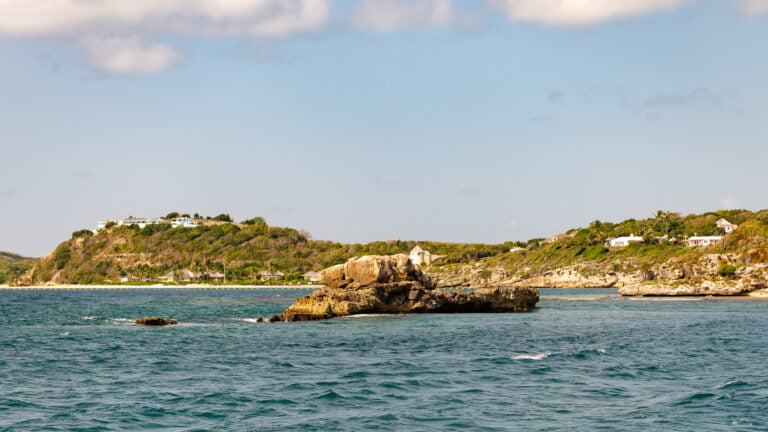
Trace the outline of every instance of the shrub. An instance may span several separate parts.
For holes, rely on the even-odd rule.
[[[736,267],[732,265],[726,264],[722,265],[721,265],[718,271],[718,274],[723,277],[732,277],[734,276],[736,271]]]
[[[87,229],[83,229],[83,230],[76,231],[72,233],[72,239],[83,237],[88,238],[92,236],[93,232],[92,231]]]
[[[214,220],[226,222],[233,222],[233,221],[229,214],[220,214],[216,216],[212,219]]]

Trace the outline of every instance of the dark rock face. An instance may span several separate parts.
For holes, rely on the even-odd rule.
[[[326,286],[302,298],[278,316],[272,317],[269,321],[294,321],[319,320],[348,315],[374,313],[469,313],[492,312],[528,312],[534,308],[539,299],[538,290],[526,287],[483,288],[472,292],[447,292],[435,290],[435,283],[418,267],[413,265],[406,255],[389,256],[369,256],[351,259],[345,264],[324,270],[320,277]]]
[[[150,317],[148,318],[140,318],[135,320],[135,324],[139,325],[152,326],[156,326],[175,325],[179,323],[175,320],[166,320],[162,318],[158,317]]]

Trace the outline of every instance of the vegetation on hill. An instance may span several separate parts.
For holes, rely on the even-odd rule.
[[[520,277],[527,277],[571,265],[580,264],[594,265],[601,264],[600,268],[612,271],[627,271],[644,270],[674,259],[678,262],[693,263],[706,254],[719,253],[731,253],[743,255],[745,262],[766,262],[768,258],[768,210],[753,212],[745,210],[726,210],[683,216],[677,213],[659,211],[652,217],[640,220],[632,219],[617,223],[595,221],[585,228],[570,230],[575,236],[562,238],[550,244],[538,239],[519,244],[526,249],[499,254],[484,261],[487,266],[502,268]],[[684,240],[694,235],[723,236],[723,240],[716,245],[704,247],[686,247]],[[622,248],[607,248],[608,239],[633,235],[643,237],[643,243],[634,243]],[[715,224],[721,217],[739,227],[727,235]],[[451,271],[452,265],[439,265],[432,271],[439,272]],[[733,272],[729,267],[725,272]]]
[[[12,282],[16,280],[33,267],[37,259],[25,257],[13,253],[0,251],[0,284]]]
[[[524,242],[508,242],[494,245],[404,241],[399,240],[352,244],[313,240],[308,233],[294,229],[270,226],[260,216],[235,224],[226,213],[206,220],[196,228],[172,228],[170,224],[149,225],[142,229],[135,226],[112,226],[95,234],[88,230],[74,231],[71,239],[62,243],[47,257],[40,260],[25,278],[24,283],[65,283],[88,284],[115,281],[128,277],[144,281],[154,281],[167,272],[185,269],[198,273],[208,271],[225,272],[229,281],[255,281],[261,271],[279,271],[285,274],[284,280],[298,280],[303,273],[342,263],[354,256],[408,253],[416,244],[440,257],[430,268],[430,272],[440,273],[479,262],[486,266],[493,266],[523,277],[578,263],[599,263],[602,269],[639,270],[675,259],[694,261],[705,254],[738,252],[757,262],[768,260],[768,211],[727,210],[687,216],[661,211],[646,219],[631,219],[618,223],[594,221],[585,228],[576,228],[568,231],[572,236],[550,243],[535,239]],[[715,235],[724,234],[716,224],[720,217],[740,226],[716,246],[690,248],[684,246],[684,239],[694,235]],[[607,239],[631,235],[643,236],[644,242],[617,249],[606,248]],[[734,269],[724,268],[722,274],[733,274]]]
[[[384,241],[365,244],[344,244],[327,241],[314,241],[306,231],[270,226],[260,216],[240,223],[227,222],[228,214],[212,219],[195,228],[172,228],[170,224],[148,225],[140,230],[137,226],[112,226],[95,234],[87,229],[74,232],[71,239],[62,243],[46,258],[40,261],[24,282],[33,284],[46,282],[85,284],[102,283],[128,277],[151,282],[167,272],[185,269],[195,272],[225,272],[229,281],[258,281],[260,271],[279,271],[285,274],[285,280],[298,280],[303,273],[342,263],[353,256],[407,253],[418,243],[413,241]],[[418,242],[421,246],[437,255],[443,255],[444,262],[465,262],[497,255],[509,249],[513,243],[495,245]]]

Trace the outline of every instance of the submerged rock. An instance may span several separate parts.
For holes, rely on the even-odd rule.
[[[158,317],[150,317],[148,318],[140,318],[135,320],[135,324],[139,325],[152,326],[156,326],[175,325],[179,323],[175,320],[166,320],[162,318]]]
[[[302,298],[278,316],[274,317],[269,321],[298,321],[327,319],[340,316],[375,313],[395,314],[406,313],[528,312],[534,308],[539,299],[538,290],[526,287],[481,288],[473,292],[447,292],[435,290],[435,283],[418,267],[413,265],[406,255],[368,256],[350,259],[347,263],[324,270],[319,277],[326,286]]]

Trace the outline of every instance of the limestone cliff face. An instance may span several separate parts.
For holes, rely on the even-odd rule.
[[[626,296],[742,296],[747,295],[755,291],[765,288],[764,284],[752,284],[741,281],[730,281],[726,280],[714,281],[703,281],[698,283],[692,282],[675,284],[669,283],[654,283],[640,284],[623,287],[619,289],[619,294]]]
[[[706,254],[693,261],[681,261],[674,259],[641,269],[631,261],[596,262],[585,262],[557,268],[547,269],[533,273],[524,268],[511,270],[492,266],[482,262],[471,265],[443,267],[431,267],[427,272],[439,287],[459,286],[468,287],[506,286],[514,287],[519,286],[562,288],[618,288],[657,284],[661,286],[688,284],[691,289],[680,289],[679,292],[720,292],[724,295],[751,290],[766,284],[768,273],[768,264],[751,262],[748,254],[731,254]],[[717,272],[723,264],[732,265],[738,269],[732,279],[725,280]],[[733,281],[739,281],[744,287],[736,288]],[[708,285],[702,285],[707,280]]]
[[[538,290],[524,287],[485,288],[472,292],[446,292],[435,290],[435,283],[417,267],[412,264],[406,255],[389,256],[369,256],[351,259],[345,264],[324,270],[320,277],[325,287],[299,299],[279,316],[273,317],[271,321],[293,321],[325,319],[356,314],[383,313],[387,314],[412,313],[506,312],[527,312],[534,308],[539,298]]]

